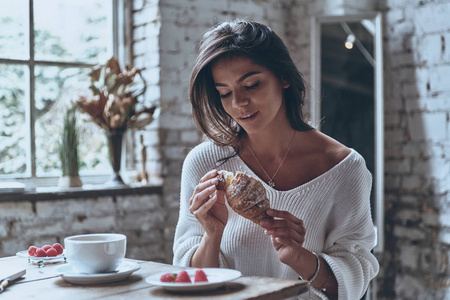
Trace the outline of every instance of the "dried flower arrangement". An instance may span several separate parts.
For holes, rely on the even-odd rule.
[[[76,103],[80,107],[82,111],[90,115],[91,119],[102,128],[105,129],[108,140],[112,167],[114,172],[113,177],[107,184],[112,185],[123,185],[124,183],[120,175],[122,140],[124,132],[129,128],[142,128],[153,121],[156,106],[148,107],[138,108],[139,102],[138,98],[144,94],[146,90],[146,82],[141,74],[141,70],[129,65],[122,71],[117,60],[113,57],[104,65],[95,66],[89,74],[91,84],[90,89],[93,95],[89,98],[85,96],[80,96]]]
[[[117,60],[113,57],[104,65],[95,66],[92,70],[89,75],[91,83],[90,88],[94,96],[90,97],[82,96],[76,102],[83,112],[88,113],[93,121],[102,128],[106,130],[125,130],[128,128],[141,128],[149,124],[153,121],[153,116],[156,109],[156,106],[142,108],[137,112],[138,97],[144,94],[146,90],[146,83],[141,74],[141,70],[131,66],[126,66],[122,71]]]

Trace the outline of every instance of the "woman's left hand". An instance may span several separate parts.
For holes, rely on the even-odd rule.
[[[266,230],[265,233],[271,237],[273,245],[278,253],[279,260],[286,265],[293,266],[298,260],[303,246],[306,230],[303,225],[303,221],[288,212],[274,209],[267,210],[267,214],[275,218],[272,220],[263,220],[260,225]]]

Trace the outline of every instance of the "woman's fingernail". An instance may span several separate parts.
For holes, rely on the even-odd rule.
[[[268,209],[267,211],[266,209],[266,213],[271,214],[273,214],[273,210],[272,209]]]

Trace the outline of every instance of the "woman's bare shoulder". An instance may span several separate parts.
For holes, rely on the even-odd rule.
[[[293,187],[299,186],[325,173],[337,165],[347,157],[351,153],[351,149],[322,133],[316,130],[310,130],[312,131],[297,133],[298,137],[296,146],[292,152],[292,158],[290,162],[280,173],[281,177],[283,170],[286,171],[284,179],[287,183],[283,189],[287,190]],[[291,175],[295,173],[295,177]]]
[[[313,134],[314,134],[314,143],[318,153],[320,153],[321,159],[326,164],[328,168],[330,168],[336,165],[349,155],[351,153],[351,149],[334,139],[327,135],[315,130]]]

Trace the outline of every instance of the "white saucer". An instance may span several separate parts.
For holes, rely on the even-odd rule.
[[[127,279],[131,274],[141,268],[140,264],[128,261],[123,261],[119,266],[116,272],[108,273],[88,274],[78,273],[74,271],[70,263],[58,266],[53,270],[57,273],[61,275],[64,280],[70,283],[79,284],[95,284],[115,282]]]

